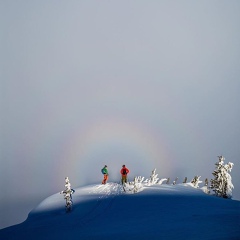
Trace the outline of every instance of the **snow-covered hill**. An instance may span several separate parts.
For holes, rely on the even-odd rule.
[[[165,184],[161,185],[144,186],[139,193],[124,192],[120,184],[114,183],[109,183],[105,185],[93,185],[77,188],[73,196],[73,210],[69,213],[65,213],[65,202],[62,195],[58,193],[49,197],[39,204],[29,215],[26,221],[21,224],[6,228],[0,231],[0,239],[4,240],[17,239],[83,239],[87,240],[92,239],[112,239],[116,240],[129,239],[165,239],[163,240],[174,239],[200,239],[235,240],[240,239],[240,201],[237,201],[215,197],[206,194],[200,189],[193,188],[187,184],[169,185]]]

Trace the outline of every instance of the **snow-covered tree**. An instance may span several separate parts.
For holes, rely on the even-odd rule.
[[[68,177],[66,177],[65,180],[65,190],[61,191],[60,194],[64,194],[64,198],[66,201],[66,206],[65,204],[66,210],[66,212],[70,212],[72,209],[72,194],[76,191],[73,189],[71,189],[71,185]]]
[[[133,179],[135,180],[127,183],[123,183],[125,184],[123,185],[122,186],[124,192],[135,193],[140,192],[143,187],[143,185],[144,177],[138,176]]]
[[[203,182],[199,180],[201,176],[195,176],[191,181],[191,183],[193,187],[198,188],[199,187],[198,184]]]
[[[139,183],[141,183],[141,185],[144,180],[144,177],[138,176],[136,177],[135,178],[134,182]]]
[[[207,194],[210,194],[210,191],[208,187],[208,178],[206,178],[205,181],[204,186],[200,189]]]
[[[167,178],[166,184],[169,184],[170,180],[170,178]]]
[[[140,191],[140,188],[141,190],[143,186],[142,183],[144,179],[144,177],[138,176],[139,177],[135,177],[134,180],[133,187],[134,185],[133,190],[133,192],[136,193]]]
[[[176,185],[178,178],[177,176],[173,182],[173,185]]]
[[[156,174],[156,170],[155,168],[152,172],[151,176],[150,177],[147,181],[147,185],[150,185],[148,186],[156,184],[158,182],[159,178],[158,177],[157,178],[158,174]]]
[[[160,179],[158,182],[158,183],[160,186],[163,182],[169,180],[166,178],[162,178],[164,179]]]
[[[205,181],[205,186],[209,187],[208,186],[208,178],[206,178]]]
[[[185,177],[183,183],[187,183],[187,177]]]
[[[234,187],[232,183],[231,175],[229,173],[232,169],[234,164],[230,162],[228,164],[224,164],[224,162],[225,158],[222,156],[218,156],[219,160],[218,161],[215,165],[216,165],[216,168],[213,173],[214,179],[211,179],[211,184],[210,188],[215,192],[215,195],[220,197],[227,198],[231,198],[232,196],[232,190]]]

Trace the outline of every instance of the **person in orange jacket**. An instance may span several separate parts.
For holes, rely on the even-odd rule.
[[[123,165],[121,171],[120,172],[122,176],[121,182],[122,180],[122,185],[125,183],[127,183],[127,174],[130,172],[128,168],[127,169],[125,165]]]

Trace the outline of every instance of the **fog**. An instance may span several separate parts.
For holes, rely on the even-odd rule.
[[[234,1],[104,1],[13,1],[0,2],[0,22],[1,36],[0,40],[1,122],[1,155],[0,186],[2,190],[0,212],[0,228],[16,224],[26,219],[28,213],[45,198],[64,189],[64,177],[68,176],[74,188],[85,185],[102,182],[101,168],[107,163],[109,171],[109,181],[120,181],[120,168],[124,163],[130,170],[129,180],[138,175],[148,177],[155,167],[160,178],[170,177],[173,181],[177,176],[181,182],[186,176],[190,180],[196,175],[200,175],[203,182],[206,177],[210,179],[219,155],[226,157],[226,163],[233,162],[234,166],[231,174],[235,188],[233,192],[233,198],[240,200],[239,154],[240,116],[240,70],[239,66],[240,58],[240,1]]]

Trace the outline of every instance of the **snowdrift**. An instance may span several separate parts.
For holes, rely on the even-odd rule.
[[[202,189],[197,189],[192,187],[187,184],[169,185],[165,184],[161,185],[144,186],[139,193],[135,193],[129,192],[127,188],[125,193],[122,186],[116,183],[109,183],[105,185],[93,185],[77,188],[73,196],[73,210],[69,213],[65,213],[65,202],[62,195],[58,193],[51,196],[39,204],[35,209],[31,211],[26,221],[20,224],[0,230],[0,239],[6,240],[25,239],[96,239],[112,239],[116,240],[129,239],[162,239],[166,240],[183,239],[200,239],[235,240],[240,239],[240,201],[220,198],[205,194]]]

